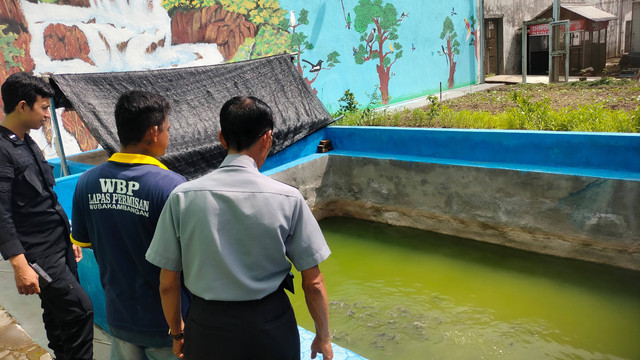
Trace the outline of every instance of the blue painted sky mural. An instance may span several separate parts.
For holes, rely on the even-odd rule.
[[[376,93],[380,94],[381,80],[376,67],[380,60],[374,59],[358,64],[356,60],[360,46],[367,50],[370,34],[374,29],[373,43],[379,39],[375,24],[368,23],[357,28],[358,10],[362,17],[378,8],[395,14],[397,39],[388,38],[381,47],[390,64],[388,86],[389,104],[438,92],[441,84],[444,90],[449,89],[450,65],[446,37],[441,39],[445,19],[450,19],[459,44],[453,55],[455,66],[453,87],[466,86],[477,82],[477,67],[475,39],[476,11],[475,2],[469,1],[431,2],[403,0],[399,1],[347,0],[313,1],[279,0],[282,8],[293,12],[296,20],[302,11],[308,12],[309,25],[297,24],[295,31],[304,33],[314,48],[304,50],[300,58],[314,64],[323,59],[321,71],[311,74],[312,66],[306,62],[302,64],[305,77],[315,79],[311,86],[318,91],[318,95],[330,111],[337,111],[337,101],[347,89],[353,92],[361,105],[367,105]],[[337,53],[339,62],[326,67],[327,55]],[[364,5],[373,5],[369,9]],[[381,94],[378,101],[383,101]],[[379,48],[375,43],[374,50]]]

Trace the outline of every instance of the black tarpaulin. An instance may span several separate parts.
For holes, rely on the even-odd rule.
[[[54,99],[57,107],[69,107],[76,110],[90,132],[109,154],[119,151],[120,147],[113,112],[119,95],[125,91],[136,89],[157,92],[168,98],[173,108],[170,118],[171,129],[169,146],[165,155],[161,160],[171,169],[190,179],[198,177],[218,167],[226,154],[218,140],[220,107],[231,97],[241,95],[254,96],[263,100],[274,110],[274,134],[276,141],[272,153],[278,152],[319,129],[328,125],[333,119],[292,64],[290,55],[280,55],[255,60],[219,65],[144,71],[82,74],[55,74],[51,76],[53,85],[58,93]]]

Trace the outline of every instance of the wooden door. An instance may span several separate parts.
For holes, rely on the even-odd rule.
[[[487,19],[485,22],[485,57],[484,61],[485,75],[494,74],[499,74],[499,66],[498,49],[499,45],[498,36],[498,27],[499,23],[498,19]]]

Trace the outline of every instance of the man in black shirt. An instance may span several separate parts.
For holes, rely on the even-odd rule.
[[[38,146],[28,134],[28,130],[40,128],[49,118],[50,99],[54,94],[52,88],[44,81],[21,71],[9,76],[0,89],[6,115],[0,123],[0,254],[12,263],[18,292],[25,295],[40,294],[43,318],[50,346],[58,360],[91,359],[93,355],[93,308],[89,298],[78,282],[77,263],[82,257],[81,249],[70,243],[69,221],[53,190],[55,182],[51,166],[45,160]],[[42,270],[39,276],[35,270]]]

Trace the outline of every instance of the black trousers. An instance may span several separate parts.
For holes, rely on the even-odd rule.
[[[70,245],[69,249],[37,260],[36,263],[45,270],[53,280],[49,285],[41,286],[40,300],[43,310],[43,319],[50,349],[54,351],[55,359],[60,360],[84,360],[93,358],[93,308],[89,297],[78,282],[77,266]]]
[[[280,289],[262,299],[253,301],[214,301],[204,300],[195,296],[188,311],[185,326],[184,354],[186,360],[244,360],[257,359],[300,360],[300,343],[299,334],[294,313],[289,300],[284,290]]]

